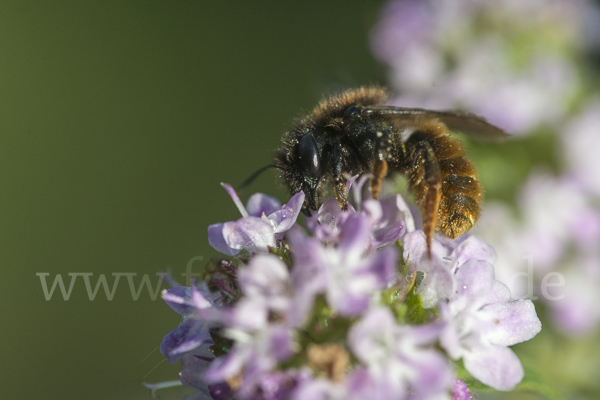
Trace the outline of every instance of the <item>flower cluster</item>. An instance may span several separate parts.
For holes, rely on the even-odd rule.
[[[424,231],[416,229],[409,207],[399,194],[380,201],[368,199],[343,212],[335,199],[326,200],[316,214],[307,219],[308,233],[296,223],[303,201],[303,193],[298,193],[283,207],[273,198],[260,194],[252,195],[245,208],[231,187],[224,185],[242,214],[241,220],[209,226],[210,243],[217,250],[234,258],[219,261],[220,268],[203,282],[191,288],[175,287],[164,292],[163,297],[169,306],[183,317],[182,323],[164,338],[160,350],[172,363],[182,359],[181,383],[197,389],[197,399],[250,399],[254,400],[303,399],[471,399],[471,393],[465,383],[474,379],[497,390],[510,390],[523,379],[523,367],[509,346],[532,338],[541,330],[541,324],[530,300],[511,301],[508,288],[494,279],[494,250],[473,236],[465,235],[458,240],[439,238],[433,241],[432,256],[427,256]]]
[[[393,102],[405,106],[423,106],[429,108],[463,108],[485,116],[488,120],[514,134],[526,135],[540,125],[551,127],[565,115],[580,90],[581,80],[575,55],[577,50],[586,45],[598,45],[598,24],[600,15],[591,1],[550,0],[528,1],[501,0],[492,2],[484,0],[455,0],[440,2],[428,0],[395,0],[387,4],[372,35],[373,54],[390,67],[390,81],[396,93],[404,93]]]
[[[371,40],[374,55],[389,67],[390,81],[395,93],[403,93],[392,101],[396,105],[435,108],[463,108],[481,115],[513,135],[513,140],[520,140],[522,156],[515,160],[514,151],[498,152],[498,147],[492,147],[498,162],[477,163],[488,193],[488,200],[496,193],[502,200],[485,206],[476,233],[498,251],[497,278],[509,286],[514,297],[538,298],[545,303],[554,328],[573,337],[592,334],[600,328],[600,245],[600,160],[596,152],[600,144],[600,93],[595,82],[600,78],[588,54],[598,53],[600,45],[600,7],[591,0],[551,0],[519,1],[453,0],[441,2],[426,0],[393,0],[386,5],[372,33]],[[516,193],[513,204],[507,204],[503,193]]]

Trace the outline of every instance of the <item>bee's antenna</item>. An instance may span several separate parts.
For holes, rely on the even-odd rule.
[[[277,166],[273,164],[269,164],[269,165],[263,167],[259,169],[253,173],[240,185],[235,189],[238,191],[242,190],[245,188],[249,185],[261,174],[268,169],[273,168],[277,168]]]

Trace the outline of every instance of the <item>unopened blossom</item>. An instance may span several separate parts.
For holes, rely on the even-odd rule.
[[[471,400],[472,398],[466,384],[462,381],[458,379],[455,379],[452,388],[452,395],[451,400]]]
[[[236,192],[230,185],[222,184],[240,211],[242,218],[235,221],[215,224],[208,226],[208,237],[210,245],[217,250],[227,255],[237,255],[242,249],[251,253],[266,252],[269,247],[275,247],[278,240],[282,238],[284,233],[294,225],[301,209],[304,199],[304,194],[300,192],[293,196],[286,205],[280,206],[278,201],[274,198],[260,193],[254,194],[248,201],[247,207],[244,207]]]

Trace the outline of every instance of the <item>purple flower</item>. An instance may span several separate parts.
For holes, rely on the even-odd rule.
[[[213,309],[221,305],[221,299],[219,295],[210,292],[204,283],[190,288],[180,286],[167,290],[163,291],[163,298],[168,305],[175,311],[183,317],[183,321],[172,331],[164,337],[158,350],[167,357],[170,363],[174,363],[181,359],[185,353],[198,349],[206,349],[213,345],[214,343],[210,335],[209,330],[213,325],[205,320],[198,318],[198,312]]]
[[[294,293],[291,279],[286,265],[275,255],[259,255],[252,258],[247,266],[240,267],[238,275],[240,289],[244,295],[227,314],[225,335],[234,340],[235,344],[227,355],[216,360],[207,372],[207,379],[211,382],[219,382],[242,374],[243,383],[239,393],[244,398],[249,398],[249,393],[255,392],[260,385],[267,385],[266,376],[279,363],[288,359],[296,350],[296,341],[297,327],[307,317],[297,313],[296,309],[309,310],[304,307],[299,307],[297,303],[299,299]]]
[[[575,96],[580,80],[576,64],[564,56],[566,47],[577,51],[585,41],[585,31],[597,31],[599,11],[589,2],[522,2],[503,0],[492,3],[478,0],[444,2],[405,0],[388,2],[381,15],[381,19],[372,32],[371,45],[374,55],[390,67],[389,75],[392,86],[404,95],[393,100],[395,105],[443,109],[462,107],[483,115],[491,122],[512,133],[523,134],[542,124],[552,126],[568,109]],[[530,46],[537,50],[523,55],[522,46]],[[556,42],[556,36],[564,39]]]
[[[477,379],[483,383],[499,390],[511,390],[523,377],[523,369],[517,356],[507,347],[533,338],[541,329],[541,324],[535,312],[533,304],[530,300],[510,301],[510,293],[507,287],[494,279],[494,271],[492,266],[484,261],[472,259],[460,266],[455,273],[455,289],[447,304],[441,302],[440,309],[443,321],[447,323],[442,333],[440,343],[452,358],[457,359],[462,357],[466,369]]]
[[[371,229],[373,225],[368,215],[352,212],[347,212],[341,214],[336,226],[339,230],[336,246],[318,244],[314,239],[304,240],[296,236],[291,243],[294,254],[299,254],[295,269],[314,270],[313,276],[307,277],[309,281],[306,285],[314,287],[315,292],[325,291],[328,303],[344,316],[356,315],[366,310],[373,293],[377,290],[387,287],[397,277],[396,266],[397,254],[396,249],[391,247],[368,253],[372,243]],[[307,248],[310,253],[305,255]]]
[[[208,399],[210,399],[209,391],[209,383],[204,378],[204,374],[208,367],[215,357],[213,353],[206,348],[199,348],[185,354],[182,359],[182,369],[180,373],[180,380],[184,385],[196,388]]]
[[[414,222],[408,205],[400,195],[395,195],[380,201],[370,199],[363,201],[357,208],[359,213],[368,217],[371,234],[371,240],[370,249],[378,249],[393,243],[401,237],[407,230],[407,220],[411,229],[414,230]],[[350,211],[343,212],[338,203],[333,197],[323,203],[317,213],[313,214],[307,221],[307,225],[317,238],[323,242],[334,244],[338,243],[342,232],[341,226],[348,217],[356,212],[352,207]],[[360,189],[361,184],[352,186],[353,190],[357,185]]]
[[[230,187],[225,186],[244,216],[228,230],[225,222],[216,230],[225,250],[233,252],[235,242],[247,227],[242,248],[252,254],[235,272],[236,301],[224,304],[222,294],[209,292],[205,284],[189,288],[177,287],[163,292],[163,298],[172,309],[182,315],[184,321],[163,339],[160,350],[173,362],[182,359],[181,383],[197,389],[196,398],[226,400],[234,398],[256,400],[315,399],[331,400],[388,399],[428,399],[447,398],[451,392],[456,399],[467,400],[469,393],[463,383],[455,380],[453,367],[448,358],[462,358],[468,371],[482,382],[499,389],[509,389],[521,379],[522,368],[518,359],[507,346],[529,339],[539,331],[540,324],[530,301],[510,302],[508,289],[493,278],[494,251],[487,244],[467,234],[455,241],[437,236],[433,242],[432,258],[427,257],[427,248],[423,231],[415,230],[410,209],[399,195],[381,201],[369,200],[359,202],[357,210],[341,211],[335,200],[328,200],[309,222],[315,236],[307,236],[294,222],[301,206],[302,194],[292,197],[290,208],[280,206],[276,200],[262,195],[252,196],[245,209]],[[428,308],[439,305],[440,320],[418,325],[403,325],[397,321],[411,320],[392,313],[381,291],[401,282],[397,269],[398,250],[393,244],[403,237],[404,257],[410,266],[424,275],[417,290]],[[261,254],[260,246],[276,245],[287,231],[286,244],[274,254]],[[226,340],[232,343],[226,354],[215,357],[213,346]],[[262,235],[263,222],[270,227],[270,235]],[[323,318],[332,318],[332,332]],[[352,370],[347,371],[348,359],[354,359]],[[316,347],[305,341],[319,338]],[[313,307],[319,297],[319,307]],[[408,224],[410,233],[404,235]]]
[[[431,308],[437,306],[440,299],[446,299],[451,296],[454,286],[454,278],[452,272],[467,261],[471,259],[482,260],[491,263],[495,260],[495,252],[489,245],[473,236],[466,234],[455,240],[437,236],[432,243],[432,258],[428,260],[425,233],[421,230],[408,233],[404,238],[404,259],[412,268],[423,273],[424,277],[418,289],[422,299],[424,307]]]
[[[361,320],[350,329],[348,336],[348,344],[355,355],[365,367],[367,375],[362,377],[361,384],[354,388],[355,398],[386,399],[403,399],[409,397],[409,393],[416,398],[432,398],[443,395],[451,387],[453,374],[452,369],[446,358],[433,347],[441,331],[442,325],[438,324],[415,326],[406,326],[398,325],[389,309],[380,307],[369,310]]]
[[[258,193],[251,196],[245,209],[234,189],[230,185],[222,184],[233,200],[242,215],[240,220],[210,225],[208,229],[209,244],[218,251],[231,256],[235,255],[243,249],[251,253],[267,252],[269,247],[275,247],[278,240],[282,238],[284,233],[293,226],[300,212],[304,199],[304,194],[300,192],[293,196],[286,205],[280,207],[277,199]]]

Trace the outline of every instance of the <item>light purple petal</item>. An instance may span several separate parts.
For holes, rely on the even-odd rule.
[[[244,249],[252,253],[259,252],[267,252],[269,247],[274,247],[276,243],[275,241],[274,230],[270,223],[260,218],[254,217],[246,217],[234,222],[226,222],[223,227],[223,236],[228,246],[233,249],[238,250]]]
[[[208,226],[208,236],[209,244],[216,250],[220,252],[229,256],[234,256],[241,250],[231,248],[227,243],[223,235],[223,231],[224,223],[219,223]]]
[[[252,354],[252,349],[248,346],[244,346],[234,345],[227,355],[221,356],[215,359],[210,365],[205,375],[206,380],[211,383],[219,383],[224,381],[239,374],[242,370]]]
[[[371,199],[366,199],[362,204],[362,212],[368,217],[371,224],[374,225],[380,221],[383,216],[383,212],[381,203],[377,200]],[[382,225],[387,225],[386,222],[389,223],[389,221],[382,221]]]
[[[496,256],[494,249],[486,243],[471,235],[464,235],[466,236],[454,250],[452,256],[456,258],[457,263],[459,266],[470,259],[475,259],[485,261],[491,264],[494,263]]]
[[[507,302],[511,299],[511,295],[510,290],[506,285],[498,281],[494,281],[491,289],[488,294],[482,297],[482,301],[486,304],[503,303]]]
[[[208,392],[208,383],[203,378],[205,372],[208,368],[210,364],[215,357],[213,353],[207,349],[203,349],[201,350],[185,354],[182,359],[182,369],[180,373],[180,379],[183,384],[187,386],[194,387],[204,392]]]
[[[381,207],[383,215],[380,221],[381,224],[388,225],[400,221],[405,221],[412,218],[412,216],[407,204],[404,200],[402,196],[397,194],[380,200]],[[414,225],[413,228],[414,231]]]
[[[405,382],[401,379],[397,379],[389,374],[376,374],[374,371],[359,367],[348,374],[346,386],[347,394],[344,400],[361,400],[365,399],[374,400],[382,400],[397,399],[402,400],[407,399],[407,395],[408,389]]]
[[[512,350],[506,347],[492,345],[484,347],[474,348],[463,356],[464,366],[477,380],[493,388],[500,390],[510,390],[523,379],[524,373],[523,368],[518,358]]]
[[[317,240],[313,238],[305,236],[303,232],[298,228],[290,231],[288,241],[293,252],[294,266],[291,273],[293,287],[296,292],[303,292],[315,294],[324,292],[328,285],[327,276],[324,266],[325,262],[324,257],[324,250],[322,244]]]
[[[171,332],[164,337],[160,345],[159,350],[163,355],[167,356],[170,363],[175,363],[187,352],[195,349],[203,344],[213,344],[209,331],[208,326],[202,322],[188,319],[182,322]]]
[[[235,307],[231,309],[230,317],[227,325],[248,332],[248,331],[252,332],[264,329],[268,326],[268,320],[269,304],[262,299],[252,299],[247,297],[243,297],[237,302]]]
[[[399,221],[390,225],[378,230],[374,234],[373,240],[373,244],[374,250],[388,245],[394,242],[400,238],[406,231],[406,225],[403,221]]]
[[[415,374],[415,379],[411,382],[415,393],[415,398],[422,399],[433,397],[434,393],[440,396],[447,394],[448,390],[452,384],[452,380],[454,376],[452,368],[446,358],[434,350],[422,350],[414,355],[418,357],[409,361]]]
[[[419,263],[424,254],[427,252],[427,248],[425,236],[424,232],[419,230],[407,233],[404,237],[403,242],[403,248],[404,252],[403,256],[406,263],[412,264],[413,263]]]
[[[258,255],[251,259],[247,266],[239,268],[238,273],[238,283],[244,294],[249,297],[263,298],[266,301],[270,301],[279,296],[281,296],[286,289],[290,278],[287,266],[277,257],[273,255]]]
[[[291,281],[294,293],[293,298],[293,303],[288,312],[288,322],[293,326],[299,326],[303,324],[313,306],[316,295],[325,291],[328,284],[327,274],[324,265],[322,244],[314,238],[305,236],[300,228],[290,230],[288,237],[288,241],[293,252],[294,267],[291,272]]]
[[[447,352],[451,359],[458,360],[462,355],[464,350],[461,345],[458,329],[456,329],[455,322],[448,304],[444,303],[440,303],[439,307],[441,320],[445,322],[444,328],[441,333],[440,338],[440,346]]]
[[[355,178],[352,182],[353,183],[351,187],[355,204],[360,205],[363,201],[363,196],[365,185],[370,179],[369,174],[363,174],[354,185]],[[347,189],[351,188],[347,185]]]
[[[407,325],[402,326],[401,330],[406,337],[412,342],[417,345],[422,346],[426,346],[434,344],[439,337],[443,329],[445,324],[440,322],[431,323],[411,326]]]
[[[273,213],[281,208],[281,204],[276,198],[260,193],[254,193],[248,200],[246,206],[247,211],[250,216],[259,217],[263,215],[269,215]]]
[[[314,233],[315,237],[324,242],[337,243],[339,232],[338,224],[342,211],[337,200],[333,198],[329,198],[322,204],[317,213],[313,213],[313,215],[305,221],[309,230]]]
[[[413,232],[416,228],[416,224],[413,213],[409,205],[401,195],[395,196],[396,203],[396,207],[402,215],[402,220],[406,221],[405,222],[406,226],[408,232]],[[385,205],[384,208],[385,211]]]
[[[180,315],[182,316],[186,316],[190,314],[193,308],[186,300],[190,297],[191,288],[183,286],[176,286],[163,292],[162,297],[168,306]]]
[[[406,224],[404,220],[405,214],[397,206],[397,196],[393,196],[385,199],[380,202],[372,199],[366,200],[363,204],[363,211],[369,218],[372,224],[373,240],[372,246],[376,249],[385,246],[397,240],[403,235],[406,230]]]
[[[215,301],[220,304],[219,296],[215,294],[211,294],[204,282],[195,287],[177,286],[173,288],[163,291],[161,295],[164,301],[175,311],[184,317],[193,314],[193,312],[199,309],[210,308],[215,306]]]
[[[350,214],[345,221],[340,221],[339,227],[341,231],[339,245],[338,247],[339,251],[345,254],[346,259],[351,260],[359,259],[365,252],[368,248],[370,244],[370,225],[367,217],[359,214]]]
[[[218,305],[220,304],[220,297],[215,297],[215,294],[211,294],[205,282],[200,283],[191,287],[191,292],[190,301],[193,307],[197,310],[206,309],[211,308],[215,306],[215,298]]]
[[[529,340],[541,331],[541,323],[536,314],[534,304],[529,300],[520,299],[512,302],[491,304],[486,306],[480,310],[479,314],[484,321],[485,338],[491,343],[503,346],[511,346],[518,343]]]
[[[302,191],[297,193],[290,199],[288,203],[279,210],[269,215],[268,218],[274,225],[275,233],[280,233],[288,231],[295,223],[301,210],[304,200],[304,194]]]
[[[276,326],[272,328],[269,337],[269,346],[270,350],[275,358],[280,362],[287,360],[291,356],[293,355],[295,342],[291,331],[287,327],[281,326]]]
[[[357,277],[364,276],[366,271],[373,276],[372,277],[374,280],[374,285],[370,291],[373,291],[387,287],[398,275],[396,266],[398,255],[396,248],[389,247],[372,253],[369,257],[365,259],[357,269]]]
[[[395,320],[390,310],[382,307],[378,307],[369,311],[362,319],[351,327],[348,333],[348,343],[354,355],[360,360],[366,364],[380,362],[390,357],[390,353],[393,352],[395,338],[394,331],[396,328]]]
[[[431,308],[437,306],[440,300],[449,298],[452,294],[454,289],[454,281],[452,273],[450,271],[450,263],[447,261],[443,261],[433,256],[432,260],[424,257],[418,267],[420,271],[424,272],[425,276],[422,282],[418,288],[418,292],[421,296],[424,308]]]
[[[480,307],[485,305],[485,296],[489,294],[495,282],[494,275],[494,270],[493,266],[484,261],[471,259],[458,268],[455,275],[456,285],[456,296],[466,297],[472,301],[477,301]]]
[[[342,290],[334,291],[330,290],[327,294],[327,300],[335,310],[344,316],[349,317],[357,315],[367,310],[370,300],[370,296],[363,292],[359,292],[353,291],[349,288],[342,288]]]

